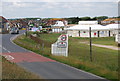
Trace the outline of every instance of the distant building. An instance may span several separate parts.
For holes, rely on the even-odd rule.
[[[109,37],[117,35],[118,29],[119,31],[118,24],[111,24],[104,26],[99,24],[98,25],[96,21],[82,21],[80,22],[78,23],[80,24],[73,26],[72,26],[68,28],[64,29],[67,31],[68,36],[75,37],[89,37],[89,29],[91,26],[92,33],[91,31],[91,36],[94,37]]]
[[[98,24],[98,21],[79,21],[78,24],[81,25],[94,25]]]
[[[48,19],[47,26],[51,26],[52,30],[52,32],[54,32],[58,33],[63,31],[64,30],[64,26],[65,28],[68,24],[68,21],[64,19],[58,18],[54,18],[49,20]]]
[[[101,20],[101,24],[106,24],[104,25],[111,24],[120,24],[120,18],[108,18],[110,19],[106,19],[102,21]]]
[[[68,22],[67,24],[67,21],[55,21],[57,22],[53,25],[51,26],[57,26],[62,27],[67,26]]]
[[[68,25],[68,21],[64,19],[54,18],[47,21],[47,26],[67,26]]]
[[[8,26],[8,22],[7,19],[6,19],[2,16],[0,16],[0,33],[7,31]]]

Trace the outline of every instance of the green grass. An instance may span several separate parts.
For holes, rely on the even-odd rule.
[[[81,69],[95,74],[106,78],[109,79],[117,79],[118,77],[118,51],[108,49],[104,48],[97,47],[93,46],[93,62],[90,62],[89,55],[89,47],[88,45],[79,43],[81,40],[86,40],[86,37],[85,39],[79,38],[75,38],[69,37],[69,57],[55,56],[51,55],[51,46],[47,44],[51,44],[55,42],[60,34],[40,34],[39,37],[40,40],[43,40],[40,42],[48,43],[44,45],[44,49],[40,43],[38,47],[38,43],[37,43],[29,38],[29,37],[26,38],[25,36],[21,36],[15,40],[14,41],[14,42],[23,47],[33,51],[44,56],[48,57],[63,63],[70,65],[79,69]],[[106,40],[110,38],[105,38]],[[96,40],[97,42],[97,39],[93,39]]]
[[[92,38],[92,43],[97,44],[108,45],[117,46],[117,43],[115,41],[115,37],[101,37],[99,38]],[[89,42],[89,38],[81,38],[75,37],[75,39],[79,39],[80,42]]]
[[[11,63],[4,58],[2,60],[2,79],[39,79],[41,78],[37,76],[37,75],[27,71],[24,69],[13,63]]]

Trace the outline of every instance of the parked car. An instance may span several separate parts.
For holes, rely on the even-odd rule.
[[[14,27],[10,29],[10,34],[19,34],[19,28]]]

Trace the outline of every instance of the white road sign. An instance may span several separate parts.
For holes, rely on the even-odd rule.
[[[56,43],[55,41],[55,43],[51,45],[51,49],[52,47],[51,51],[53,55],[62,56],[66,56],[67,58],[68,54],[68,35],[66,34],[62,35],[60,35],[57,41]]]

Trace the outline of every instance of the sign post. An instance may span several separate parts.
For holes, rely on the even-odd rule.
[[[92,43],[91,32],[91,27],[89,27],[89,31],[90,43],[90,59],[92,63]]]

